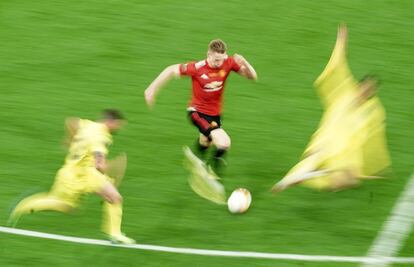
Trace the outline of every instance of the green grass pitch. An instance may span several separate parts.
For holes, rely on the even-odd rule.
[[[129,119],[127,127],[116,136],[111,156],[125,150],[129,157],[129,165],[121,191],[125,200],[123,229],[140,243],[195,248],[305,254],[364,256],[413,170],[414,132],[413,117],[414,95],[414,68],[412,55],[414,50],[414,3],[410,0],[388,1],[329,0],[255,1],[180,1],[97,0],[47,1],[1,0],[0,5],[0,126],[0,182],[0,225],[5,225],[9,205],[22,193],[28,190],[47,190],[52,183],[55,172],[63,162],[64,152],[61,146],[64,117],[71,116],[93,118],[105,107],[120,107]],[[274,198],[269,192],[270,187],[296,163],[310,136],[317,126],[322,110],[312,84],[327,62],[335,41],[337,24],[345,21],[349,28],[349,61],[356,78],[368,72],[378,74],[382,80],[380,95],[387,111],[388,142],[393,162],[393,170],[390,179],[364,183],[360,188],[337,193],[320,193],[299,187],[291,189]],[[232,138],[232,148],[228,156],[229,165],[224,182],[228,192],[237,187],[247,187],[254,197],[249,212],[241,216],[230,215],[226,209],[208,202],[196,196],[186,183],[187,172],[183,167],[182,146],[194,144],[198,134],[186,117],[185,109],[190,93],[190,79],[173,80],[161,93],[153,111],[148,111],[143,98],[143,91],[162,69],[171,64],[204,58],[208,41],[219,37],[227,42],[230,54],[240,53],[250,61],[258,72],[259,80],[254,83],[232,74],[227,83],[225,97],[224,126]],[[0,234],[0,266],[213,266],[357,266],[357,264],[316,263],[182,255],[105,247],[98,247]],[[99,231],[101,218],[100,201],[95,195],[85,199],[84,206],[73,216],[54,213],[40,213],[23,218],[19,227],[38,231],[94,238],[103,238]],[[414,235],[410,235],[399,256],[414,256]]]

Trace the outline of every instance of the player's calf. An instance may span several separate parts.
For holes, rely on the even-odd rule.
[[[224,159],[226,152],[230,149],[231,145],[231,140],[227,133],[222,129],[220,128],[221,129],[216,129],[211,132],[212,141],[216,148],[216,150],[211,161],[211,165],[216,172],[220,175],[222,171],[223,167],[227,165],[227,163]]]
[[[202,159],[204,159],[206,155],[211,143],[211,139],[202,134],[200,134],[200,136],[197,140],[195,145],[198,156]]]

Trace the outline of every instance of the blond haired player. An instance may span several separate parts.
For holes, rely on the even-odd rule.
[[[116,110],[109,109],[103,111],[101,120],[96,122],[88,120],[72,118],[67,120],[66,123],[69,144],[69,151],[64,164],[57,173],[53,187],[49,192],[36,194],[28,197],[22,200],[16,205],[11,214],[8,223],[14,226],[22,215],[28,214],[34,212],[49,210],[63,212],[68,212],[77,207],[81,195],[91,193],[95,193],[101,196],[104,200],[103,209],[104,217],[104,221],[102,230],[108,235],[111,241],[118,243],[131,244],[135,241],[127,237],[121,232],[122,210],[122,197],[116,187],[117,182],[114,178],[107,176],[108,168],[108,162],[106,158],[108,151],[108,147],[112,142],[112,133],[119,129],[122,125],[124,119],[121,113]]]
[[[318,129],[314,134],[303,155],[302,160],[291,169],[282,180],[273,187],[273,192],[279,192],[292,185],[301,183],[306,186],[320,190],[338,190],[357,185],[361,179],[378,178],[373,176],[386,169],[390,164],[390,160],[386,144],[385,125],[385,111],[376,93],[379,82],[375,76],[367,75],[361,81],[356,81],[351,72],[347,63],[346,56],[347,30],[346,26],[341,25],[338,30],[338,34],[335,48],[325,69],[315,82],[315,86],[320,97],[325,111]]]
[[[149,107],[153,106],[156,97],[162,86],[175,77],[188,76],[192,78],[192,97],[187,109],[189,113],[190,120],[198,129],[200,133],[197,144],[200,154],[204,155],[207,149],[213,144],[216,149],[213,159],[212,164],[216,170],[223,162],[222,157],[230,147],[231,143],[231,139],[221,126],[222,99],[226,80],[229,74],[233,71],[249,79],[256,80],[257,75],[254,69],[244,57],[240,55],[228,56],[226,44],[221,39],[211,40],[208,46],[207,58],[199,61],[172,65],[164,69],[159,75],[148,87],[145,91],[145,99]]]

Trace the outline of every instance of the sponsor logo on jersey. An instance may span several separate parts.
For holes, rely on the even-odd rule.
[[[214,81],[205,85],[204,86],[204,90],[207,92],[212,92],[221,90],[223,87],[223,82],[221,81]]]

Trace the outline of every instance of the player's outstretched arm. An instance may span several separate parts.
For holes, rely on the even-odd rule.
[[[316,87],[317,86],[328,76],[333,73],[335,69],[346,64],[346,52],[348,37],[348,30],[346,25],[344,24],[340,24],[338,28],[336,42],[330,58],[324,70],[320,75],[315,82]]]
[[[335,66],[342,58],[346,56],[346,51],[348,36],[348,30],[346,25],[344,24],[340,24],[338,28],[337,35],[336,43],[330,59],[330,63],[329,61],[328,66],[331,65]]]
[[[335,46],[335,50],[339,50],[344,51],[346,50],[346,48],[348,37],[348,30],[346,25],[344,24],[340,24],[338,28],[336,44]]]
[[[239,64],[241,67],[239,71],[237,72],[241,75],[249,79],[253,80],[257,80],[257,74],[256,72],[249,62],[242,56],[238,54],[234,54],[234,56],[233,57],[237,64]]]
[[[148,87],[144,92],[145,100],[148,106],[151,107],[154,105],[155,99],[158,93],[162,87],[164,85],[174,77],[180,77],[180,64],[176,64],[174,65],[169,66],[162,71],[158,76]]]
[[[95,168],[102,173],[106,173],[107,171],[107,163],[106,156],[101,152],[96,151],[96,152],[93,153],[95,161]]]

